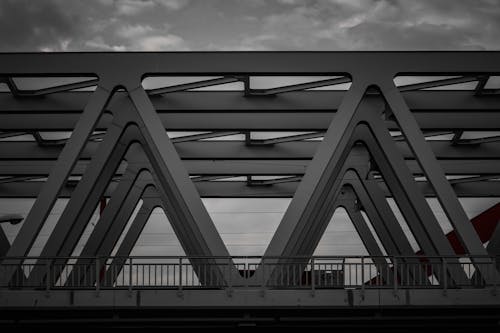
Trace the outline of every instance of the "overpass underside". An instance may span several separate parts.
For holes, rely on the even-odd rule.
[[[15,325],[95,323],[110,325],[260,325],[264,326],[323,325],[364,329],[371,324],[383,329],[412,325],[449,328],[498,327],[500,298],[497,294],[500,262],[500,208],[499,204],[470,220],[458,198],[500,197],[500,52],[181,52],[177,53],[104,53],[0,54],[0,198],[36,198],[12,242],[0,227],[0,322]],[[232,257],[200,198],[264,198],[291,198],[291,202],[262,257]],[[134,257],[130,254],[153,210],[158,207],[164,210],[187,256]],[[345,208],[369,256],[314,256],[315,250],[336,208]],[[34,246],[58,198],[68,200],[40,253],[33,255]],[[426,198],[436,198],[452,229],[444,232]],[[74,252],[97,209],[100,214],[81,251]],[[386,199],[393,199],[403,217],[399,217]],[[2,217],[2,221],[16,222],[20,217]]]

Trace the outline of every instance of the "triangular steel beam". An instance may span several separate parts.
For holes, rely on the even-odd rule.
[[[154,188],[152,176],[148,171],[139,169],[134,171],[135,166],[128,170],[126,176],[120,182],[114,194],[109,201],[94,229],[80,254],[80,258],[73,265],[73,269],[66,282],[69,285],[76,283],[76,286],[81,286],[83,282],[92,285],[95,283],[95,272],[89,275],[90,268],[99,265],[99,271],[105,264],[105,260],[99,264],[95,263],[93,258],[97,257],[108,258],[111,254],[139,201],[147,192]]]
[[[123,240],[122,241],[106,271],[105,280],[108,285],[113,285],[122,271],[123,267],[127,263],[127,259],[130,255],[153,211],[158,207],[162,207],[162,203],[155,188],[156,195],[151,197],[143,197],[143,201],[141,206],[130,226]]]
[[[177,225],[186,231],[181,236],[189,239],[184,241],[190,243],[188,255],[203,257],[221,257],[228,258],[229,254],[185,169],[175,149],[167,135],[156,112],[153,108],[143,88],[139,86],[129,90],[131,99],[125,99],[115,107],[120,112],[127,110],[124,120],[127,126],[137,126],[140,141],[151,166],[151,170],[157,178],[157,184],[168,208],[169,219],[173,225]],[[8,252],[8,256],[26,256],[53,205],[61,188],[65,182],[87,139],[91,134],[94,126],[109,98],[110,94],[102,88],[98,88],[94,94],[71,137],[61,153],[58,164],[52,171],[47,182],[43,188],[20,233],[13,245]],[[83,185],[81,190],[82,196],[87,196],[96,188],[96,184],[103,181],[99,176],[90,176],[85,178],[90,178],[90,181]],[[1,279],[7,283],[21,260],[9,260],[7,274],[2,274]],[[96,165],[97,170],[104,170],[106,158],[102,157]],[[60,242],[56,242],[49,252],[57,254]],[[108,154],[116,144],[116,135],[112,135],[114,144],[107,145]],[[67,231],[56,235],[61,242],[67,235]],[[80,210],[82,206],[74,203],[71,210]],[[119,132],[119,127],[110,129]],[[84,201],[79,203],[84,206]]]
[[[358,197],[354,190],[355,189],[348,185],[343,185],[341,192],[336,201],[335,210],[340,207],[345,209],[360,238],[376,268],[379,273],[386,282],[393,281],[392,277],[388,275],[391,271],[382,251],[367,223],[365,219],[362,215],[357,203]],[[362,265],[360,269],[365,269],[366,266]],[[383,241],[381,239],[382,246],[385,246]]]
[[[362,97],[368,87],[353,85],[342,104],[306,173],[266,252],[266,256],[292,257],[297,256],[310,256],[309,251],[304,252],[304,244],[308,244],[307,237],[312,226],[318,223],[322,224],[329,216],[328,206],[334,192],[338,191],[339,187],[338,179],[347,154],[350,149],[355,128],[359,125],[369,125],[371,130],[375,129],[375,138],[378,143],[385,138],[390,138],[388,131],[381,119],[381,112],[384,108],[384,104],[378,95]],[[429,248],[427,252],[434,254],[437,250],[439,255],[454,255],[451,247],[442,233],[436,219],[428,207],[430,213],[425,220],[420,217],[420,223],[427,223],[426,228],[440,230],[439,234],[427,233],[434,241],[435,249]],[[419,195],[424,200],[422,194],[408,183],[402,184],[407,194]],[[403,172],[411,175],[405,164],[392,172],[399,173]],[[396,151],[390,156],[385,157],[390,161],[394,158],[401,160],[403,159]],[[385,142],[381,147],[383,152],[387,154],[387,145],[394,146],[394,142]],[[466,275],[458,273],[456,278],[462,281]]]
[[[161,188],[157,188],[158,178],[152,170],[151,164],[143,147],[141,134],[134,138],[135,143],[131,144],[130,151],[126,154],[128,165],[124,178],[120,181],[95,228],[80,255],[85,258],[100,257],[109,257],[116,243],[140,198],[141,191],[155,191],[161,200],[165,213],[169,216],[166,207],[170,206],[169,199]],[[206,278],[213,283],[215,279],[220,279],[221,274],[227,278],[228,268],[235,265],[227,266],[227,258],[223,259],[224,265],[220,267],[215,258],[197,255],[200,246],[191,238],[192,234],[191,230],[184,224],[173,221],[172,226],[186,254],[192,258],[190,262],[200,278],[200,283],[209,283],[202,279]],[[90,280],[84,278],[89,266],[94,261],[90,259],[79,259],[74,267],[88,267],[84,269],[80,269],[82,276],[77,278],[70,276],[67,280],[79,283]],[[231,272],[233,280],[238,277],[234,267]],[[142,181],[140,177],[145,177]]]
[[[415,157],[418,161],[425,175],[435,191],[438,199],[450,222],[454,228],[458,237],[469,255],[473,256],[487,256],[488,254],[478,236],[446,177],[442,169],[432,151],[427,143],[423,134],[400,92],[394,83],[392,77],[385,75],[381,75],[377,82],[381,95],[384,97],[388,107],[392,112]],[[488,262],[483,262],[475,266],[487,283],[496,283],[499,278],[498,272],[492,270],[488,270]]]
[[[24,222],[17,236],[14,240],[6,256],[9,257],[24,257],[28,254],[38,234],[57,199],[59,193],[69,177],[74,166],[78,160],[79,156],[93,131],[116,86],[114,85],[107,85],[102,82],[100,82],[84,109],[80,119],[73,131],[71,136],[62,151],[55,166],[51,170],[49,176]],[[0,277],[0,284],[4,285],[8,282],[17,269],[18,265],[22,262],[20,259],[10,259],[1,263],[5,268],[3,273]]]
[[[193,239],[193,243],[199,246],[197,253],[191,253],[187,255],[198,256],[206,256],[229,257],[229,253],[221,238],[198,193],[164,128],[161,121],[143,87],[140,84],[137,88],[129,89],[130,100],[134,103],[136,111],[135,118],[131,119],[140,129],[142,147],[152,167],[151,171],[157,178],[157,188],[161,195],[165,195],[168,199],[166,210],[170,221],[173,225],[184,226],[189,230],[189,234]]]
[[[131,111],[127,109],[121,109],[121,113],[117,113],[94,157],[90,162],[89,166],[77,186],[42,250],[40,257],[45,258],[61,257],[66,258],[71,256],[89,221],[94,213],[99,201],[102,197],[126,153],[129,146],[139,134],[136,126],[126,126],[126,120],[123,115]],[[32,270],[31,274],[38,279],[42,278],[46,271],[44,267],[38,265]],[[63,267],[64,259],[59,259],[55,268]]]

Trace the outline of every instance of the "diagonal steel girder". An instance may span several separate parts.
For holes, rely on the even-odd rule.
[[[74,265],[72,272],[67,279],[66,283],[79,285],[84,281],[88,281],[92,286],[95,282],[95,274],[88,275],[89,269],[95,265],[94,260],[85,258],[98,257],[110,257],[115,246],[118,240],[137,205],[142,197],[147,195],[154,190],[153,180],[151,175],[148,171],[139,169],[137,170],[135,166],[130,169],[130,173],[125,176],[120,182],[115,195],[111,197],[93,231],[86,243],[79,256],[83,258],[78,259]],[[105,263],[100,263],[99,269],[100,271]]]
[[[267,256],[278,256],[311,255],[310,250],[303,253],[299,246],[305,242],[304,238],[309,233],[304,231],[316,223],[323,223],[327,218],[325,208],[325,203],[331,200],[331,193],[338,190],[338,176],[349,149],[349,141],[356,126],[361,123],[370,124],[372,128],[378,126],[379,130],[375,135],[378,139],[386,137],[386,144],[392,145],[387,140],[390,136],[386,128],[383,136],[381,121],[374,123],[375,119],[380,119],[376,109],[358,107],[368,102],[363,97],[369,85],[366,81],[357,84],[355,81],[338,112],[305,175],[276,233],[266,251]],[[442,233],[435,234],[427,231],[429,237],[434,237],[434,244],[435,248],[429,247],[427,253],[433,253],[436,249],[439,255],[453,255],[451,247]],[[420,216],[420,222],[426,224],[426,229],[430,228],[441,231],[435,218],[420,193],[421,208],[427,207],[425,219]],[[472,229],[472,235],[465,236],[473,238],[470,245],[480,253],[486,252]],[[418,191],[415,187],[408,188],[413,181],[406,172],[405,192],[416,198]],[[400,178],[406,167],[401,165],[393,171],[400,173]],[[470,224],[461,223],[462,228],[469,228]],[[398,156],[393,150],[391,159]],[[474,245],[476,240],[482,247]],[[385,153],[387,146],[382,146]],[[458,275],[454,277],[463,280]],[[418,215],[421,211],[415,211]],[[443,173],[442,178],[446,181]],[[421,140],[425,143],[423,136]],[[398,160],[402,162],[402,157]]]
[[[103,179],[92,173],[86,174],[77,188],[66,208],[42,253],[45,256],[50,257],[57,256],[61,257],[70,256],[76,244],[94,211],[98,201],[109,181],[112,171],[120,160],[125,150],[129,149],[125,156],[127,160],[127,172],[137,175],[143,170],[152,170],[149,157],[144,149],[142,149],[144,140],[137,126],[129,125],[125,128],[120,128],[122,132],[116,131],[108,131],[109,140],[105,140],[99,148],[101,159],[93,159],[88,170],[104,170],[108,177]],[[138,200],[138,192],[129,204],[123,204],[126,210],[121,209],[126,194],[134,189],[128,179],[129,187],[123,187],[128,181],[121,179],[117,188],[113,191],[111,196],[113,205],[107,205],[108,216],[102,217],[95,228],[106,228],[110,226],[110,220],[117,220],[110,217],[119,214],[125,214],[116,221],[127,221],[135,205],[133,200]],[[171,211],[175,209],[171,204],[168,195],[160,188],[161,197],[167,214],[186,253],[192,256],[200,256],[200,243],[196,236],[196,231],[192,230],[184,223],[172,217]],[[94,238],[89,239],[81,255],[87,256],[109,255],[117,239],[107,238],[100,247],[95,244],[101,244],[101,236],[109,233],[119,235],[124,226],[116,222],[115,231],[107,233],[106,229],[95,231]],[[207,270],[206,263],[201,260],[192,260],[193,267],[198,270],[197,265]],[[127,113],[132,109],[122,107],[118,117],[128,119]],[[143,186],[156,186],[160,182],[152,171],[155,181]],[[103,158],[108,156],[111,150],[114,164],[107,162]],[[34,277],[39,277],[42,273],[34,272]],[[75,221],[72,226],[68,221],[72,221],[71,213]],[[123,193],[116,198],[116,192]],[[104,253],[100,252],[106,244]],[[71,276],[69,281],[76,279]],[[78,265],[85,265],[79,261]],[[59,259],[58,266],[62,265]],[[90,193],[88,190],[94,186]],[[114,211],[109,207],[115,207]]]
[[[406,103],[394,83],[390,76],[379,75],[377,83],[388,107],[391,111],[417,160],[418,160],[423,172],[436,192],[437,197],[464,248],[472,255],[486,255],[488,254],[468,218],[464,210],[459,201],[432,151],[427,144],[421,130],[412,115]],[[497,272],[487,271],[486,266],[478,263],[475,267],[481,274],[483,279],[488,283],[495,282],[499,279]]]
[[[120,163],[125,156],[130,145],[137,136],[137,127],[127,125],[126,119],[123,115],[130,111],[130,109],[121,109],[121,114],[116,117],[108,129],[102,145],[100,145],[86,172],[76,188],[40,254],[41,257],[49,258],[57,256],[62,258],[71,256],[87,225],[95,211],[99,201],[103,196]],[[33,277],[37,279],[44,276],[44,271],[42,267],[36,266],[31,273]],[[62,266],[65,260],[57,261],[58,266]]]
[[[103,110],[107,104],[111,96],[111,91],[115,88],[104,85],[101,81],[96,90],[91,96],[83,112],[82,117],[76,126],[67,144],[59,156],[59,161],[50,172],[49,176],[38,197],[25,220],[17,236],[14,240],[7,254],[8,257],[19,257],[26,256],[35,240],[57,198],[58,194],[69,176],[73,167],[85,145]],[[16,269],[15,265],[22,262],[19,260],[4,260],[2,263],[10,266],[0,277],[0,282],[3,284],[8,283]]]
[[[406,257],[401,262],[414,269],[421,264],[421,260],[417,258],[412,258],[415,252],[411,245],[400,224],[381,192],[380,188],[375,182],[366,179],[366,176],[360,175],[358,170],[350,169],[344,174],[344,183],[352,188],[359,199],[363,209],[366,213],[388,255],[395,257],[400,256]],[[423,244],[427,249],[427,253],[434,253],[429,246],[432,241],[425,235],[419,229],[415,224],[418,217],[410,213],[406,213],[404,217],[411,217],[410,223],[412,234],[419,244]],[[408,270],[398,265],[398,273],[405,281],[409,281],[413,278],[419,281],[426,281],[427,277],[422,270],[409,272]],[[450,276],[461,282],[467,281],[462,269],[456,269],[457,266],[448,267],[449,273],[446,278],[448,285],[452,285],[453,280]],[[445,276],[438,266],[437,271],[439,276],[438,279],[442,284]],[[396,197],[398,203],[403,199]]]
[[[144,149],[136,143],[131,148],[126,176],[137,180],[133,183],[125,179],[120,181],[93,232],[80,255],[84,257],[109,257],[133,212],[140,198],[144,200],[150,200],[157,197],[168,217],[172,216],[171,211],[172,207],[162,188],[155,186],[160,182],[153,171],[150,163]],[[228,271],[233,265],[227,266],[227,258],[224,262],[224,266],[220,267],[213,258],[204,259],[199,253],[199,245],[196,239],[193,239],[192,231],[183,223],[176,223],[176,220],[169,219],[176,234],[186,254],[191,258],[190,262],[201,283],[210,284],[228,278],[228,274],[232,274],[231,278],[234,282],[239,277],[234,269]],[[135,220],[127,233],[119,251],[123,251],[123,247],[127,245],[130,250],[133,245],[129,239],[136,239],[142,229],[135,226]],[[83,266],[88,268],[81,271],[81,275],[77,278],[70,276],[67,281],[88,281],[84,274],[90,270],[89,265],[93,262],[84,259],[77,261],[76,266]],[[133,231],[137,232],[134,237]],[[139,182],[140,177],[144,178]],[[146,223],[144,219],[141,223]],[[114,272],[118,274],[119,270]]]
[[[369,255],[375,264],[378,272],[386,283],[392,283],[394,278],[393,271],[384,257],[382,256],[387,255],[394,257],[403,256],[402,252],[395,245],[390,236],[391,229],[386,227],[376,211],[374,212],[372,201],[373,200],[362,186],[362,180],[358,178],[355,171],[349,170],[344,178],[350,182],[355,182],[355,186],[348,184],[343,185],[339,196],[336,202],[336,207],[343,207],[348,214]],[[415,271],[406,270],[404,267],[398,266],[398,274],[401,281],[410,282],[415,281],[414,277]],[[367,222],[361,212],[363,208],[371,224],[380,241],[380,245],[385,249],[387,254],[383,253],[369,227]],[[402,262],[409,263],[415,264],[419,261],[410,259]],[[404,236],[406,245],[409,246],[408,240]],[[353,178],[349,173],[354,173],[356,177]],[[422,281],[421,277],[417,277],[417,281]],[[401,229],[399,225],[396,226]]]
[[[136,107],[131,109],[137,113],[126,121],[136,123],[142,136],[143,146],[160,184],[173,209],[168,209],[172,223],[184,223],[190,226],[191,232],[191,237],[195,237],[198,248],[193,255],[219,256],[227,257],[228,253],[184,168],[174,148],[159,121],[155,120],[157,115],[146,96],[143,89],[140,85],[129,89],[132,104]],[[28,216],[18,236],[9,250],[8,256],[13,258],[26,255],[34,241],[78,157],[87,139],[92,132],[96,122],[110,97],[109,90],[98,88],[90,102],[87,109],[62,152],[57,165],[52,171],[43,189]],[[7,282],[14,272],[15,268],[0,277]],[[9,260],[8,267],[16,267],[14,263]],[[112,87],[117,87],[116,82]]]
[[[128,259],[125,259],[131,256],[130,255],[142,232],[154,209],[162,206],[162,202],[156,190],[155,193],[147,197],[143,197],[143,201],[124,238],[123,239],[106,271],[105,279],[106,283],[113,285],[116,281]]]
[[[329,207],[326,216],[332,216],[337,207],[342,206],[347,209],[363,242],[367,247],[381,275],[386,282],[393,281],[392,273],[385,259],[378,258],[380,251],[376,242],[372,238],[371,230],[365,230],[365,223],[359,213],[359,205],[355,203],[358,197],[361,205],[366,212],[384,248],[390,256],[396,257],[401,256],[411,256],[401,262],[415,268],[422,263],[418,258],[411,258],[414,252],[405,234],[376,182],[366,180],[369,172],[370,158],[365,149],[356,149],[351,152],[340,174],[344,174],[341,184],[341,189],[333,194],[331,198],[333,205]],[[308,233],[304,246],[311,254],[317,246],[330,220],[326,219],[323,224],[316,224]],[[398,266],[398,275],[402,281],[410,282],[415,279],[422,282],[427,280],[427,276],[423,274],[425,269],[411,272],[404,266]],[[267,259],[265,264],[271,280],[283,279],[282,272],[283,262],[278,263],[279,272],[273,272],[271,268],[276,265],[271,259]],[[415,237],[422,243],[431,244],[425,235],[420,234]],[[455,271],[455,276],[462,275],[461,281],[465,282],[466,278],[463,271],[456,271],[453,266],[450,271]],[[259,279],[264,272],[261,265],[256,275]],[[297,265],[297,258],[293,258],[292,266]],[[303,268],[307,267],[307,260],[304,260]],[[428,252],[434,253],[432,248],[428,248]],[[441,280],[443,275],[439,274]],[[450,280],[449,285],[454,281]]]

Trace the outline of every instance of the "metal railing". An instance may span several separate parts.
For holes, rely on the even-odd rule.
[[[482,288],[496,285],[499,277],[497,258],[492,256],[409,257],[325,256],[308,258],[300,257],[157,257],[64,257],[51,258],[31,257],[1,258],[0,274],[11,274],[10,282],[0,287],[12,289],[139,289],[155,288],[172,289],[199,289],[206,288],[217,289],[253,287],[279,289],[324,289],[345,288],[354,289],[377,288],[440,288],[444,289],[461,288]],[[477,271],[479,266],[495,278],[488,285]]]

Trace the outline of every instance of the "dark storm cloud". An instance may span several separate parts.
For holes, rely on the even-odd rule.
[[[500,11],[500,0],[333,0],[113,0],[2,0],[0,4],[0,51],[74,51],[89,50],[93,51],[160,50],[412,50],[499,49]]]

